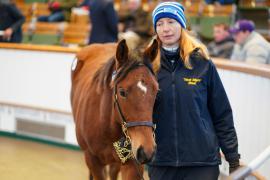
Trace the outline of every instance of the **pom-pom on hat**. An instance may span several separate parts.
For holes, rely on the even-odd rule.
[[[186,28],[186,19],[184,13],[184,8],[180,3],[176,2],[164,2],[162,3],[161,3],[153,10],[152,17],[154,27],[156,30],[156,24],[159,19],[164,18],[171,18],[176,20],[180,24],[182,28]]]

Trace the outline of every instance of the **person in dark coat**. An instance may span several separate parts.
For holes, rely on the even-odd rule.
[[[205,0],[206,3],[209,4],[217,3],[221,5],[224,5],[233,4],[237,2],[236,0]]]
[[[116,42],[118,39],[118,17],[116,12],[114,8],[113,1],[109,0],[90,0],[90,17],[92,25],[92,28],[90,37],[89,44],[95,43],[99,43]]]
[[[232,110],[229,101],[214,63],[210,60],[205,46],[187,33],[186,26],[186,21],[183,7],[180,3],[174,2],[163,2],[156,7],[152,14],[154,26],[160,46],[160,57],[154,61],[153,67],[157,75],[160,90],[157,96],[153,113],[153,119],[156,123],[156,129],[155,133],[157,148],[154,159],[149,165],[149,174],[150,180],[217,180],[219,175],[219,164],[221,163],[220,150],[221,149],[230,166],[230,173],[239,167],[238,142],[233,120]]]
[[[151,14],[147,11],[144,10],[142,6],[141,0],[128,0],[128,7],[127,11],[119,13],[119,22],[123,24],[124,26],[123,32],[119,36],[127,40],[128,45],[130,45],[132,50],[141,46],[144,47],[146,43],[148,43],[151,38],[153,35],[153,28]]]
[[[8,0],[0,0],[0,42],[20,43],[22,40],[22,31],[21,27],[25,20],[25,18],[20,11],[15,5],[15,4],[10,3]]]

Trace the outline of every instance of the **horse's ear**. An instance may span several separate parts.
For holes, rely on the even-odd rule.
[[[144,56],[150,60],[150,62],[153,62],[155,59],[158,53],[158,48],[159,50],[158,45],[158,41],[155,39],[153,39],[152,43],[144,52]]]
[[[120,41],[117,46],[116,55],[116,67],[117,69],[122,66],[125,62],[126,61],[128,60],[128,47],[126,43],[126,40],[124,39]]]

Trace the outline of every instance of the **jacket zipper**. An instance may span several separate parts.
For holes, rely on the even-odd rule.
[[[178,135],[176,127],[177,128],[176,108],[176,92],[175,79],[175,75],[176,67],[172,73],[172,88],[173,104],[173,118],[175,126],[174,134],[175,136],[175,143],[176,159],[176,163],[177,167],[179,165],[179,161],[178,146]]]

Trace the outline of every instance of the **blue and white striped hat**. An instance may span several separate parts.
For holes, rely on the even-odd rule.
[[[184,13],[184,8],[180,3],[176,2],[162,2],[153,10],[152,17],[153,22],[155,30],[156,28],[156,24],[159,19],[164,18],[170,18],[174,19],[178,22],[179,22],[182,28],[186,28],[186,19]]]

